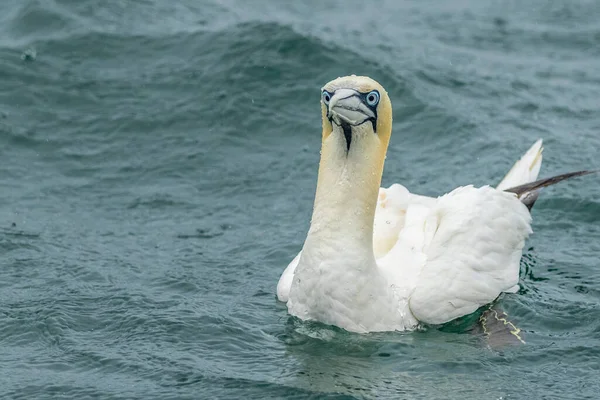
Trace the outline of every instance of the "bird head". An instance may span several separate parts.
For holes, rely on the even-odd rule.
[[[353,143],[376,138],[378,143],[383,145],[385,152],[391,134],[392,118],[392,108],[390,99],[384,88],[376,81],[368,77],[351,75],[352,76],[341,77],[331,81],[322,88],[321,97],[323,124],[323,138],[324,142],[332,133],[343,136],[347,154],[351,151]]]

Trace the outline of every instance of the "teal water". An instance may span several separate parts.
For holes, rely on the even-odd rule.
[[[600,388],[600,177],[589,176],[546,189],[533,210],[534,230],[522,262],[522,290],[501,300],[501,306],[525,333],[526,345],[490,349],[480,336],[460,327],[412,333],[357,335],[291,318],[274,296],[278,277],[302,244],[311,214],[320,144],[319,88],[332,78],[353,73],[368,74],[387,87],[395,108],[394,131],[387,159],[383,185],[399,182],[418,194],[439,195],[459,185],[495,183],[539,136],[546,140],[542,176],[600,166],[600,2],[587,0],[529,1],[305,1],[183,0],[179,1],[5,0],[0,5],[0,399],[377,399],[597,399]]]

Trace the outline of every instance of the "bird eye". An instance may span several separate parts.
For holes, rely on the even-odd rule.
[[[380,96],[378,91],[374,90],[374,91],[369,92],[366,97],[366,101],[369,106],[374,106],[379,103]]]
[[[325,105],[329,104],[329,103],[331,99],[331,94],[329,92],[325,91],[323,91],[322,95],[322,99]]]

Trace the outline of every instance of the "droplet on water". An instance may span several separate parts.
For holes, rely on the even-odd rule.
[[[35,49],[34,48],[30,48],[26,50],[21,54],[21,59],[24,61],[33,61],[36,59],[37,53]]]

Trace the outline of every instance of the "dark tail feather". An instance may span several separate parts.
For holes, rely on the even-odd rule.
[[[539,195],[542,188],[553,185],[567,179],[600,172],[600,170],[586,170],[559,175],[549,178],[539,180],[526,184],[507,189],[504,191],[515,193],[520,200],[527,206],[530,211]]]

